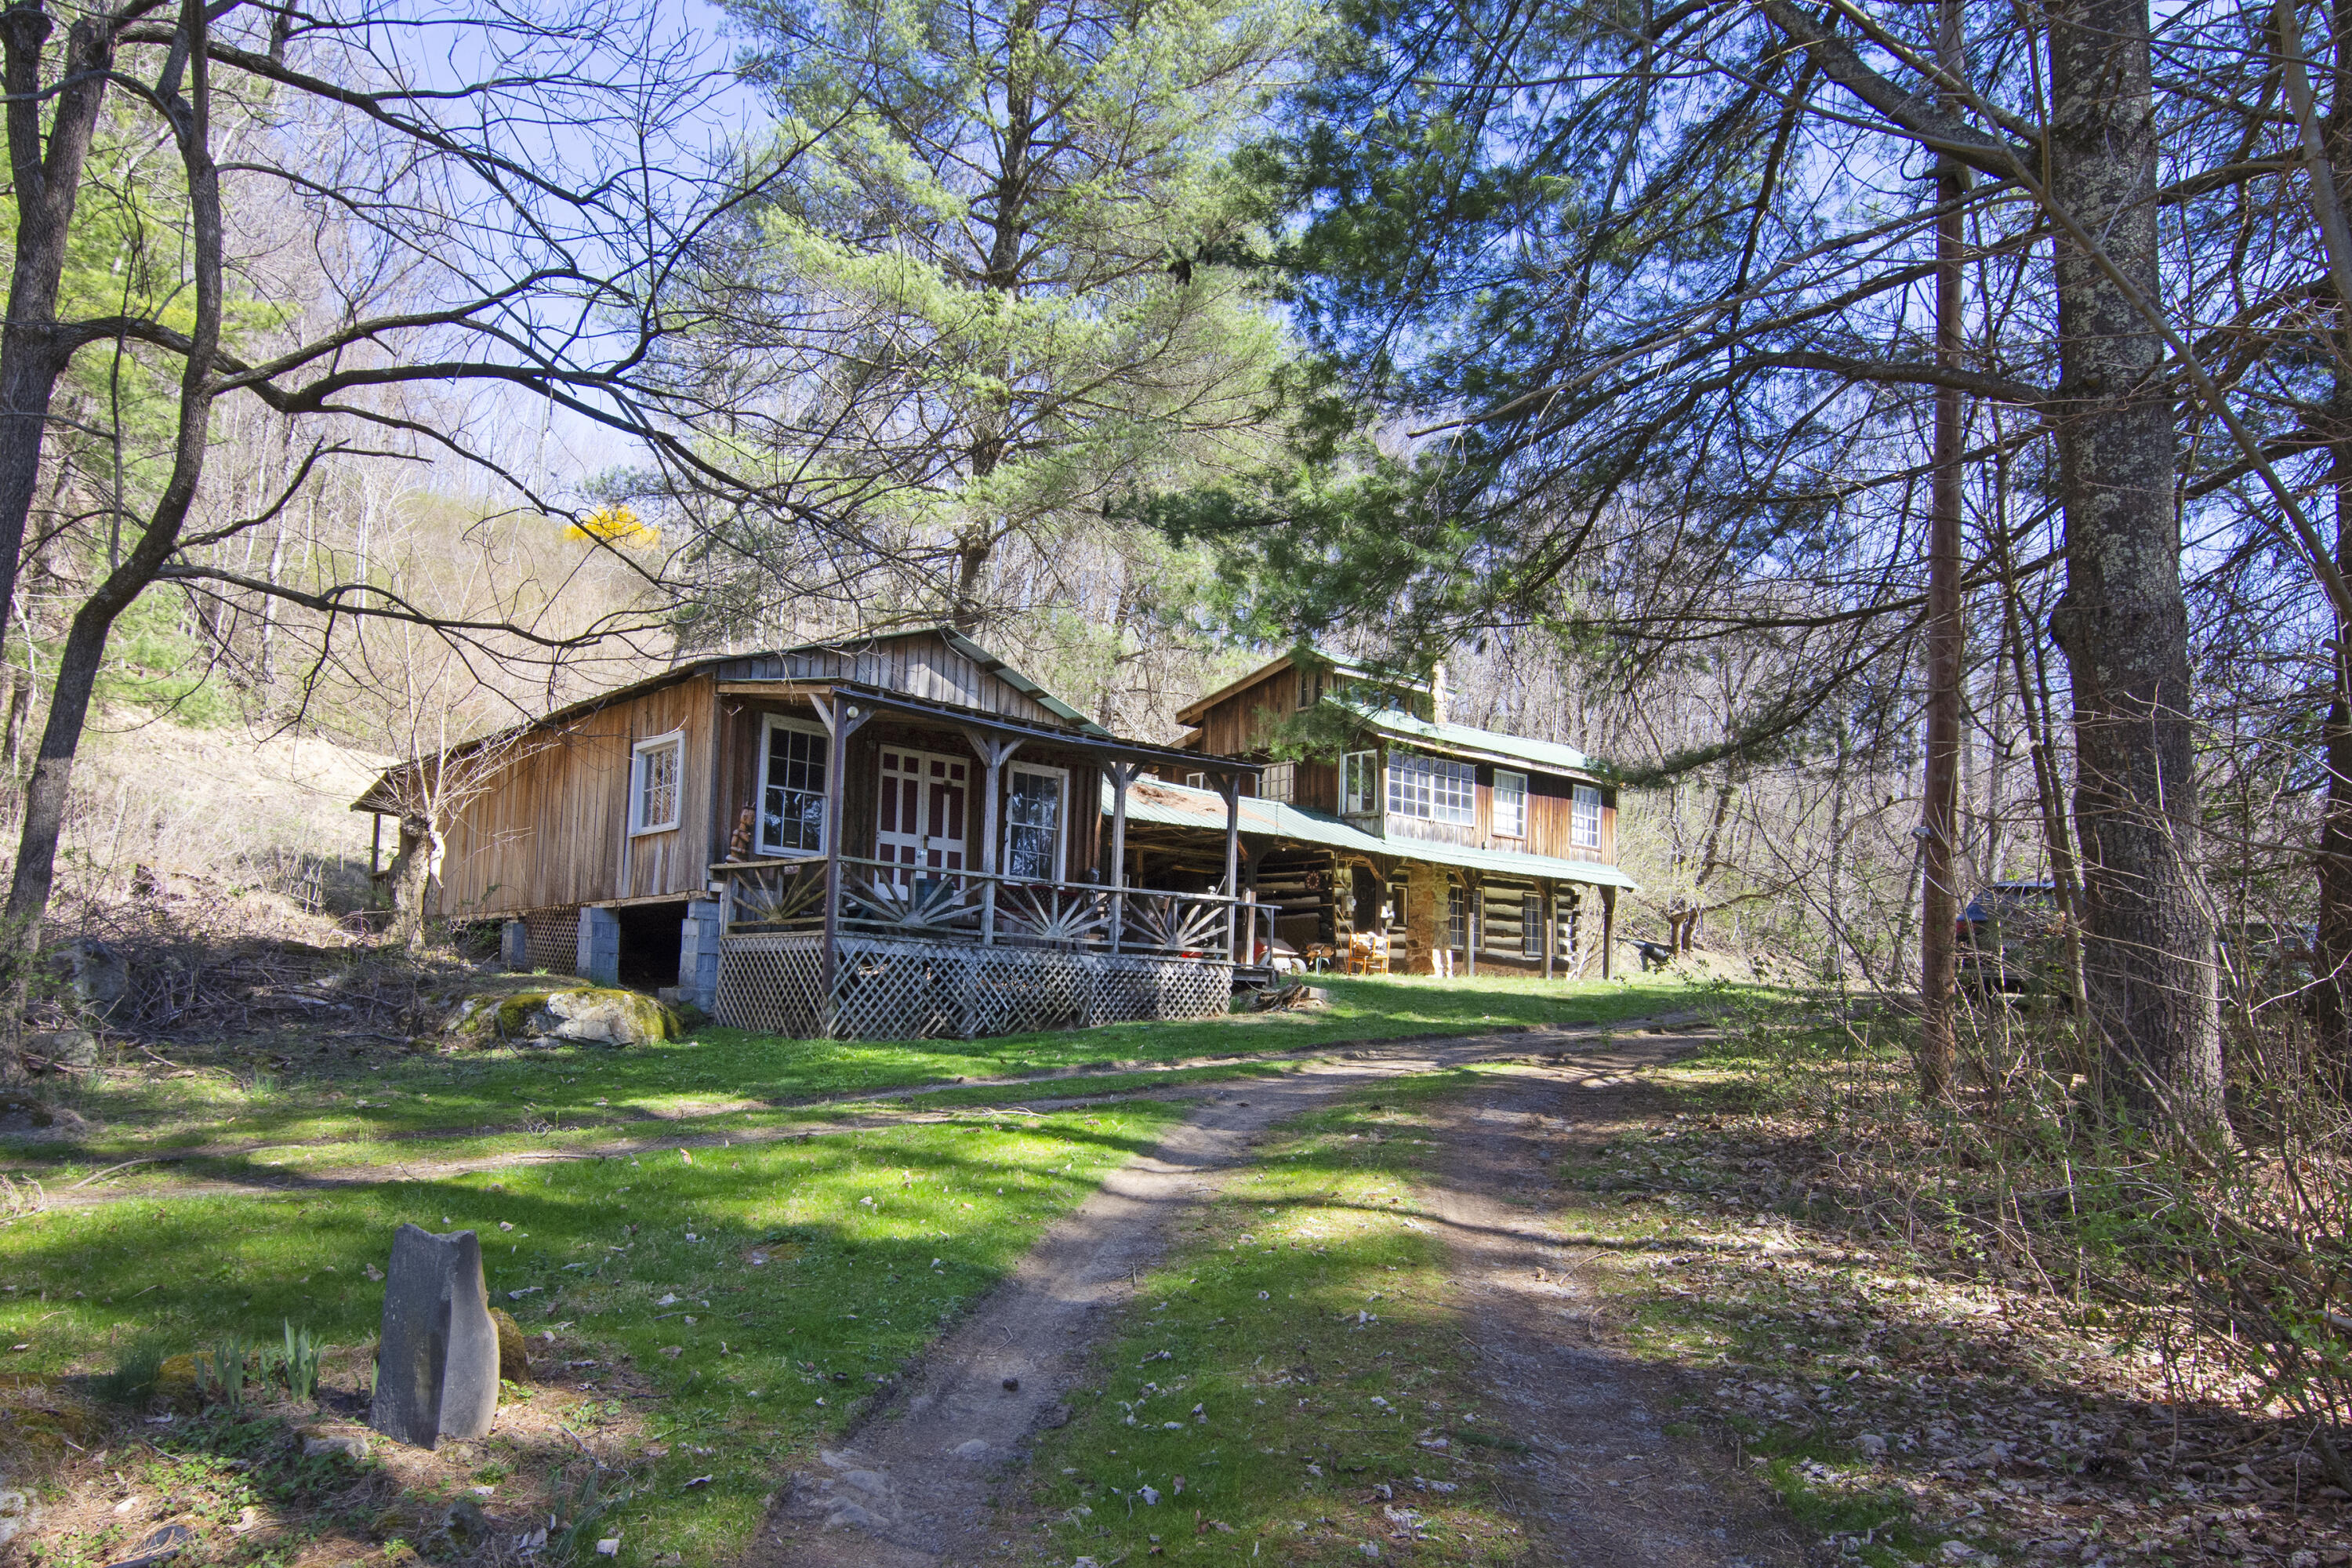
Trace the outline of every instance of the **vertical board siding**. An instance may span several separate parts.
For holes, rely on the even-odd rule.
[[[713,830],[709,776],[715,699],[714,679],[706,672],[617,701],[514,742],[509,759],[485,790],[459,808],[448,832],[437,909],[446,919],[488,917],[566,905],[691,893],[700,889]],[[634,743],[676,731],[683,731],[678,828],[633,837],[627,831]]]

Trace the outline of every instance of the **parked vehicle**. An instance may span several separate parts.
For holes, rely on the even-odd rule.
[[[1971,899],[1956,921],[1958,985],[1985,994],[2023,995],[2061,990],[2063,930],[2053,881],[2045,879],[2003,880],[1990,884]]]

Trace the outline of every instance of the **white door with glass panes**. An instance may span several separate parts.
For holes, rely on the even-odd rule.
[[[966,823],[969,806],[971,763],[970,759],[884,746],[880,753],[875,858],[909,870],[895,874],[902,881],[916,868],[925,873],[961,872],[966,868]]]
[[[1005,841],[1003,850],[1003,874],[1009,879],[1030,881],[1060,881],[1064,873],[1064,825],[1067,779],[1064,770],[1015,765],[1007,770]]]

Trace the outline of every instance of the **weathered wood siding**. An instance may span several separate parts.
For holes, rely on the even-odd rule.
[[[448,832],[436,910],[446,919],[501,916],[551,907],[695,893],[705,884],[712,838],[715,687],[707,671],[625,698],[509,742],[511,757],[484,790],[458,810]],[[627,831],[634,742],[683,730],[678,827],[634,837]]]
[[[933,634],[920,633],[861,645],[748,657],[720,662],[716,671],[722,681],[770,680],[818,682],[845,681],[894,690],[919,700],[955,705],[1018,721],[1064,727],[1069,721]]]

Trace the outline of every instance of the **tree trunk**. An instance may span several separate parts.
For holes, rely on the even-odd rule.
[[[2319,906],[2315,959],[2314,1024],[2320,1058],[2336,1079],[2339,1094],[2352,1089],[2352,625],[2338,607],[2335,612],[2331,697],[2323,734],[2324,758],[2328,775],[2316,860]],[[2331,456],[2338,570],[2352,570],[2352,300],[2339,315]],[[2332,17],[2338,84],[2332,92],[2326,138],[2328,155],[2340,174],[2352,161],[2352,105],[2342,84],[2352,67],[2352,5],[2337,5]]]
[[[2057,241],[2060,499],[2065,513],[2068,592],[2052,627],[2070,660],[2077,752],[2076,810],[2085,859],[2085,987],[2092,1029],[2104,1052],[2105,1092],[2137,1115],[2201,1131],[2221,1115],[2221,1081],[2213,976],[2213,934],[2198,866],[2198,785],[2192,761],[2186,612],[2179,580],[2174,408],[2161,375],[2163,342],[2118,284],[2062,233]],[[2160,299],[2150,52],[2146,0],[2062,0],[2050,7],[2049,190],[2145,298]]]
[[[0,12],[0,47],[5,47],[5,127],[16,212],[15,253],[5,325],[0,325],[0,605],[12,605],[57,381],[66,367],[56,339],[59,288],[84,163],[100,110],[111,54],[110,24],[87,19],[73,23],[52,100],[41,62],[53,21],[31,5],[16,4]],[[54,104],[46,137],[40,118],[45,101]]]
[[[1962,617],[1961,612],[1962,407],[1958,390],[1943,386],[1935,393],[1930,515],[1926,763],[1923,802],[1920,1024],[1916,1066],[1922,1097],[1932,1103],[1952,1099],[1956,1062],[1956,925],[1958,910],[1958,799],[1961,738]],[[1960,358],[1962,229],[1959,205],[1967,191],[1966,173],[1956,161],[1947,157],[1938,164],[1937,239],[1937,268],[1936,339],[1938,363],[1955,365]],[[1958,0],[1943,0],[1938,9],[1939,53],[1948,67],[1959,66]]]
[[[390,932],[412,952],[424,947],[431,887],[441,862],[444,840],[429,816],[415,812],[401,818],[399,848],[388,870],[394,911]]]

